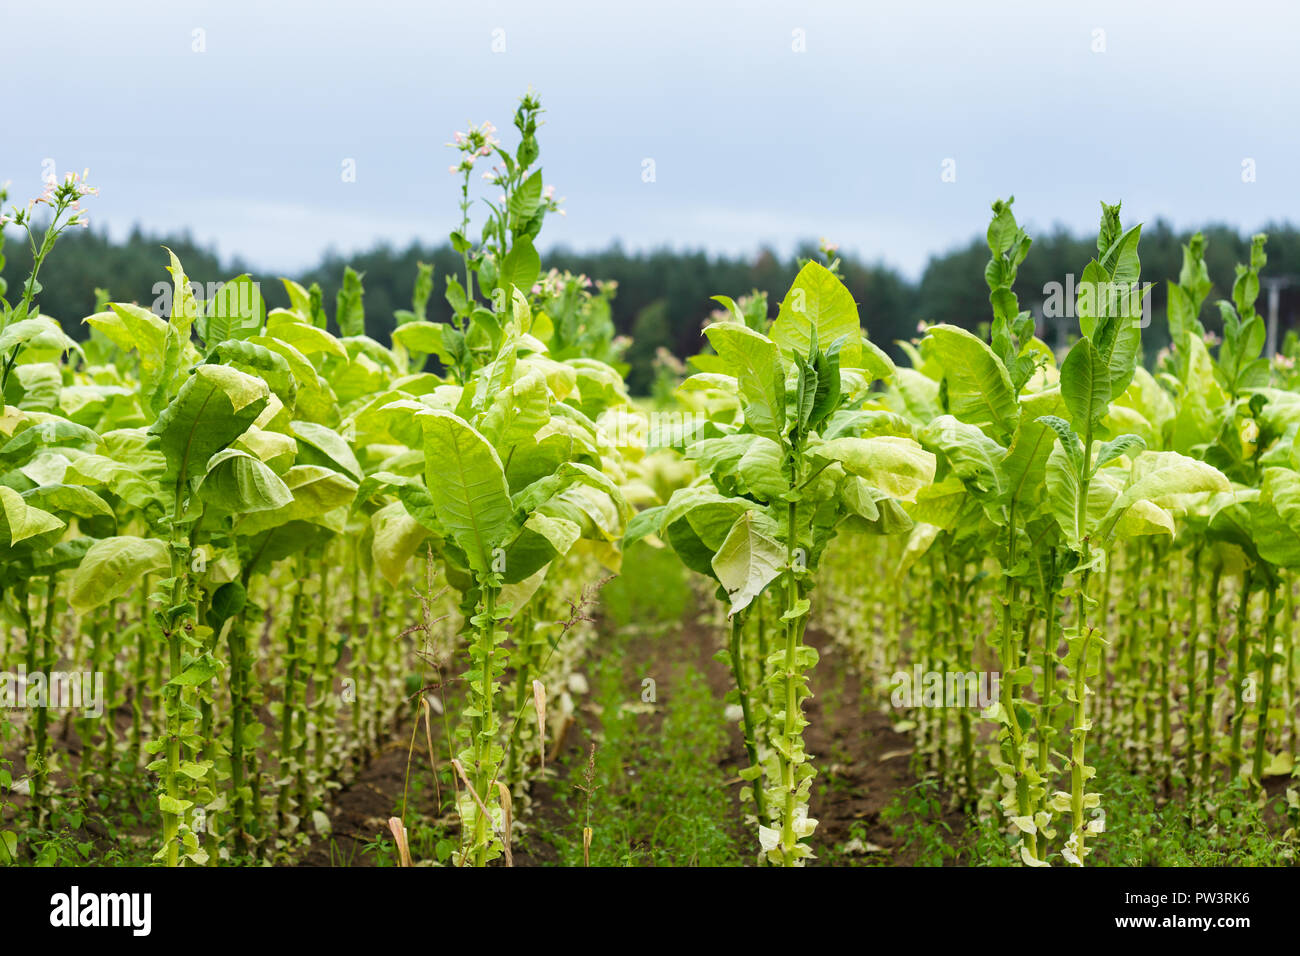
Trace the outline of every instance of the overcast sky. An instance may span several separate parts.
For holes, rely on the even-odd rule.
[[[1289,2],[1200,3],[1189,0],[1106,2],[671,2],[335,2],[306,0],[17,3],[0,0],[4,131],[0,136],[0,175],[18,200],[38,194],[43,160],[53,159],[59,173],[88,166],[101,194],[89,207],[93,221],[120,236],[136,222],[149,231],[189,230],[196,239],[261,268],[289,271],[311,264],[329,247],[346,254],[383,240],[440,242],[459,217],[448,140],[469,121],[491,120],[506,133],[516,100],[531,84],[548,110],[541,138],[545,177],[566,200],[567,218],[548,219],[541,245],[591,249],[618,239],[630,249],[661,246],[741,253],[827,235],[846,249],[917,275],[929,257],[982,232],[991,200],[1014,192],[1018,216],[1032,229],[1095,230],[1101,200],[1123,200],[1126,222],[1166,217],[1179,226],[1222,221],[1252,230],[1271,220],[1300,221],[1300,4]],[[341,181],[346,159],[356,160],[356,182]],[[654,160],[654,182],[642,181],[645,159]],[[1253,161],[1255,182],[1242,182],[1246,160]]]

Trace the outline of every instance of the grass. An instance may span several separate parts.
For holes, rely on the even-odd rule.
[[[719,763],[727,749],[731,728],[702,674],[689,666],[671,688],[660,687],[661,725],[656,729],[652,717],[623,676],[621,650],[606,655],[596,673],[595,692],[600,711],[598,741],[585,760],[573,760],[568,769],[569,786],[557,790],[558,824],[550,829],[539,827],[532,836],[552,844],[563,866],[583,866],[583,827],[590,826],[593,832],[589,858],[592,866],[731,866],[743,864],[734,823],[734,800]]]
[[[601,614],[609,624],[616,628],[662,628],[674,625],[684,617],[689,609],[690,593],[685,570],[673,552],[666,548],[657,548],[642,544],[632,548],[624,556],[622,573],[600,590]]]
[[[1105,806],[1105,832],[1093,838],[1089,866],[1148,867],[1274,866],[1295,864],[1296,829],[1287,812],[1284,796],[1273,797],[1262,806],[1242,786],[1226,789],[1208,815],[1191,820],[1183,803],[1162,800],[1159,780],[1129,770],[1120,754],[1107,747],[1097,756],[1098,777],[1108,796]],[[971,819],[964,833],[955,835],[942,818],[943,795],[934,780],[923,780],[897,795],[881,816],[893,826],[894,836],[917,853],[916,865],[1010,866],[1018,864],[1014,838],[1002,831],[997,818]],[[1069,822],[1057,820],[1058,831]],[[1051,864],[1065,865],[1058,856]]]
[[[643,675],[633,672],[631,646],[635,640],[654,640],[679,624],[688,609],[690,594],[679,561],[666,551],[641,546],[627,554],[623,574],[602,590],[602,613],[609,631],[591,674],[591,696],[598,725],[589,744],[568,761],[551,799],[557,813],[537,822],[526,839],[551,845],[561,866],[584,865],[583,829],[592,828],[589,858],[592,866],[735,866],[749,862],[745,835],[738,832],[733,789],[722,768],[734,728],[725,720],[723,703],[698,668],[685,663],[657,677],[654,701],[644,700]]]

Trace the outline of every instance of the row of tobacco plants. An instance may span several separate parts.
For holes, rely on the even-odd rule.
[[[269,310],[250,276],[201,286],[166,252],[170,282],[151,308],[102,296],[81,342],[40,309],[40,268],[64,229],[84,223],[85,177],[51,182],[40,200],[10,217],[30,240],[34,267],[21,290],[1,290],[0,669],[0,860],[33,860],[48,829],[91,795],[125,794],[139,778],[150,780],[150,852],[168,866],[285,860],[329,826],[331,799],[403,722],[456,832],[427,863],[511,864],[514,822],[574,708],[569,681],[594,637],[587,610],[629,546],[669,547],[714,595],[744,753],[742,798],[760,863],[796,867],[816,857],[815,756],[804,747],[817,626],[848,647],[889,697],[900,674],[998,675],[997,694],[980,709],[909,698],[896,722],[916,735],[919,760],[966,806],[996,820],[1025,865],[1084,864],[1104,834],[1105,799],[1089,757],[1106,740],[1202,815],[1228,786],[1261,793],[1265,779],[1291,773],[1296,746],[1293,568],[1300,563],[1300,394],[1286,364],[1264,360],[1265,326],[1255,310],[1265,246],[1260,236],[1217,315],[1224,333],[1217,347],[1201,321],[1211,287],[1198,236],[1168,294],[1172,349],[1145,367],[1138,228],[1104,205],[1095,258],[1082,266],[1074,344],[1060,357],[1043,344],[1012,288],[1031,244],[1005,201],[992,208],[987,335],[945,325],[928,328],[900,367],[869,339],[833,256],[805,263],[772,318],[764,296],[724,297],[666,417],[629,400],[608,304],[613,288],[541,269],[534,240],[557,204],[538,167],[539,103],[530,94],[515,112],[512,150],[486,125],[455,134],[462,220],[450,237],[464,268],[441,278],[422,267],[388,345],[366,336],[362,277],[347,269],[330,316],[320,290],[284,280],[289,306]],[[485,167],[494,195],[472,236],[474,172]],[[437,281],[454,315],[444,324],[426,318]],[[411,863],[404,819],[389,823],[401,860]]]
[[[285,860],[329,826],[331,795],[374,756],[402,718],[413,719],[460,835],[438,847],[438,861],[477,866],[510,856],[513,805],[545,762],[547,741],[573,710],[565,682],[591,636],[586,610],[600,584],[619,569],[625,525],[650,490],[637,474],[642,448],[617,444],[631,411],[607,303],[613,289],[541,269],[533,240],[558,206],[538,167],[539,102],[530,94],[513,116],[517,145],[506,149],[488,124],[455,135],[464,218],[452,237],[464,272],[440,278],[455,316],[445,324],[426,319],[436,277],[421,266],[410,309],[398,313],[390,345],[367,337],[361,276],[348,269],[330,317],[319,289],[284,280],[290,307],[268,309],[250,276],[209,284],[193,281],[175,255],[161,252],[171,282],[151,308],[102,296],[82,342],[40,308],[40,269],[64,229],[83,224],[93,188],[73,174],[6,218],[30,239],[34,267],[21,290],[4,290],[0,346],[5,404],[0,423],[0,668],[5,680],[0,741],[0,861],[33,860],[51,829],[94,802],[125,817],[134,780],[152,780],[150,853],[167,866]],[[470,237],[471,174],[486,167],[495,193],[478,237]],[[394,820],[391,835],[406,857],[404,821]]]
[[[1185,806],[1189,818],[1209,826],[1227,789],[1262,801],[1267,780],[1294,776],[1297,741],[1294,567],[1300,566],[1300,403],[1292,356],[1265,359],[1266,325],[1255,309],[1266,237],[1257,235],[1226,299],[1215,302],[1222,338],[1201,324],[1211,286],[1199,234],[1188,243],[1180,278],[1167,287],[1172,347],[1143,365],[1142,332],[1151,319],[1139,259],[1140,226],[1123,226],[1119,206],[1103,205],[1095,257],[1081,268],[1073,345],[1060,357],[1043,343],[1012,287],[1032,244],[1007,202],[996,202],[987,234],[990,313],[982,336],[951,325],[930,326],[918,342],[901,343],[911,367],[898,367],[863,335],[854,301],[836,275],[836,264],[806,263],[771,321],[762,299],[727,299],[678,394],[697,424],[683,442],[698,478],[632,520],[627,541],[649,536],[710,581],[728,625],[721,659],[729,664],[749,767],[741,773],[762,863],[797,866],[814,854],[816,821],[808,815],[816,764],[804,747],[804,705],[818,654],[804,639],[811,620],[851,651],[895,709],[897,727],[915,734],[920,767],[950,788],[955,802],[1001,825],[1014,855],[1028,866],[1083,865],[1105,832],[1105,799],[1089,756],[1106,741]],[[1293,786],[1286,793],[1294,830],[1300,796]]]
[[[1101,746],[1153,782],[1193,826],[1219,827],[1224,809],[1282,793],[1292,836],[1300,822],[1300,793],[1294,783],[1297,753],[1295,568],[1300,567],[1300,402],[1293,337],[1275,359],[1264,357],[1267,327],[1255,308],[1267,237],[1257,235],[1225,298],[1206,303],[1212,289],[1199,233],[1186,245],[1179,278],[1166,286],[1171,347],[1143,362],[1145,283],[1140,284],[1139,227],[1122,227],[1118,207],[1104,206],[1095,256],[1081,273],[1077,341],[1060,357],[1034,337],[1034,323],[1011,289],[1031,244],[1006,203],[996,203],[988,234],[989,333],[985,338],[942,324],[905,347],[911,360],[868,405],[873,430],[914,439],[937,458],[935,480],[906,507],[912,526],[893,540],[856,535],[834,554],[830,576],[834,601],[824,623],[874,677],[900,728],[915,736],[920,767],[948,785],[955,801],[1002,825],[1010,848],[1027,866],[1084,865],[1096,842],[1106,840],[1106,800],[1090,760]],[[862,562],[881,566],[880,577],[863,581]],[[1207,312],[1223,333],[1206,330]]]

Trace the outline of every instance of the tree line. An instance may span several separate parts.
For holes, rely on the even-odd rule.
[[[709,297],[722,292],[736,298],[753,292],[766,293],[773,312],[802,259],[819,256],[816,245],[805,244],[789,257],[764,249],[750,256],[713,255],[700,251],[628,252],[617,244],[592,253],[557,249],[544,256],[542,265],[619,283],[611,313],[617,332],[633,339],[624,356],[632,391],[644,393],[653,379],[655,355],[662,347],[681,357],[700,351],[702,326],[719,306]],[[247,272],[259,281],[268,309],[289,304],[278,278],[236,258],[226,260],[186,236],[151,236],[136,228],[121,242],[94,230],[67,235],[41,273],[40,310],[59,319],[74,338],[86,334],[80,321],[103,299],[151,304],[157,283],[166,281],[164,244],[177,253],[195,282],[219,281]],[[974,330],[990,316],[983,273],[989,250],[981,235],[956,248],[931,257],[917,282],[888,266],[843,255],[838,269],[856,301],[870,339],[900,357],[895,341],[916,338],[920,322],[946,322]],[[387,344],[398,310],[409,308],[419,261],[434,264],[436,290],[429,304],[429,320],[448,321],[452,311],[442,296],[444,278],[460,270],[460,257],[448,246],[413,244],[400,249],[386,244],[348,257],[329,252],[311,269],[291,277],[306,285],[318,282],[330,310],[347,264],[363,274],[367,334]],[[1014,289],[1023,305],[1039,314],[1039,333],[1049,344],[1065,346],[1069,318],[1051,316],[1051,283],[1063,284],[1096,254],[1095,242],[1060,228],[1039,236],[1019,272]],[[1143,279],[1152,282],[1152,324],[1143,337],[1148,359],[1169,341],[1163,317],[1166,280],[1177,280],[1188,235],[1160,219],[1143,230]],[[1230,298],[1235,264],[1246,260],[1251,236],[1220,224],[1202,228],[1207,240],[1206,260],[1214,285],[1201,318],[1209,330],[1217,330],[1216,298]],[[1300,327],[1300,228],[1285,224],[1266,226],[1268,263],[1263,276],[1295,276],[1295,283],[1281,292],[1281,329]],[[11,291],[19,287],[30,266],[30,251],[11,231],[2,275]],[[1261,296],[1261,310],[1267,316],[1268,300]]]

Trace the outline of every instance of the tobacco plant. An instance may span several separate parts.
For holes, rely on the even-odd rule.
[[[674,493],[665,505],[641,513],[628,538],[654,532],[670,544],[688,567],[717,581],[733,626],[726,658],[735,674],[751,766],[741,775],[752,782],[762,859],[785,866],[800,865],[814,853],[808,841],[817,826],[807,810],[815,770],[802,743],[809,675],[819,655],[803,640],[817,568],[827,545],[842,527],[857,526],[883,532],[903,531],[910,524],[897,502],[913,498],[933,477],[934,459],[907,436],[874,431],[875,417],[858,409],[872,382],[891,373],[893,365],[862,335],[855,304],[841,281],[815,261],[803,267],[766,333],[752,329],[735,303],[719,296],[730,317],[704,329],[715,354],[694,359],[699,373],[682,388],[704,387],[735,397],[733,420],[713,423],[714,436],[693,440],[686,449],[707,478]],[[741,638],[746,612],[755,606],[760,628],[772,620],[772,644],[755,668],[747,657],[755,652]],[[745,676],[756,669],[763,686],[751,688]],[[773,594],[771,614],[767,617],[761,596]]]

